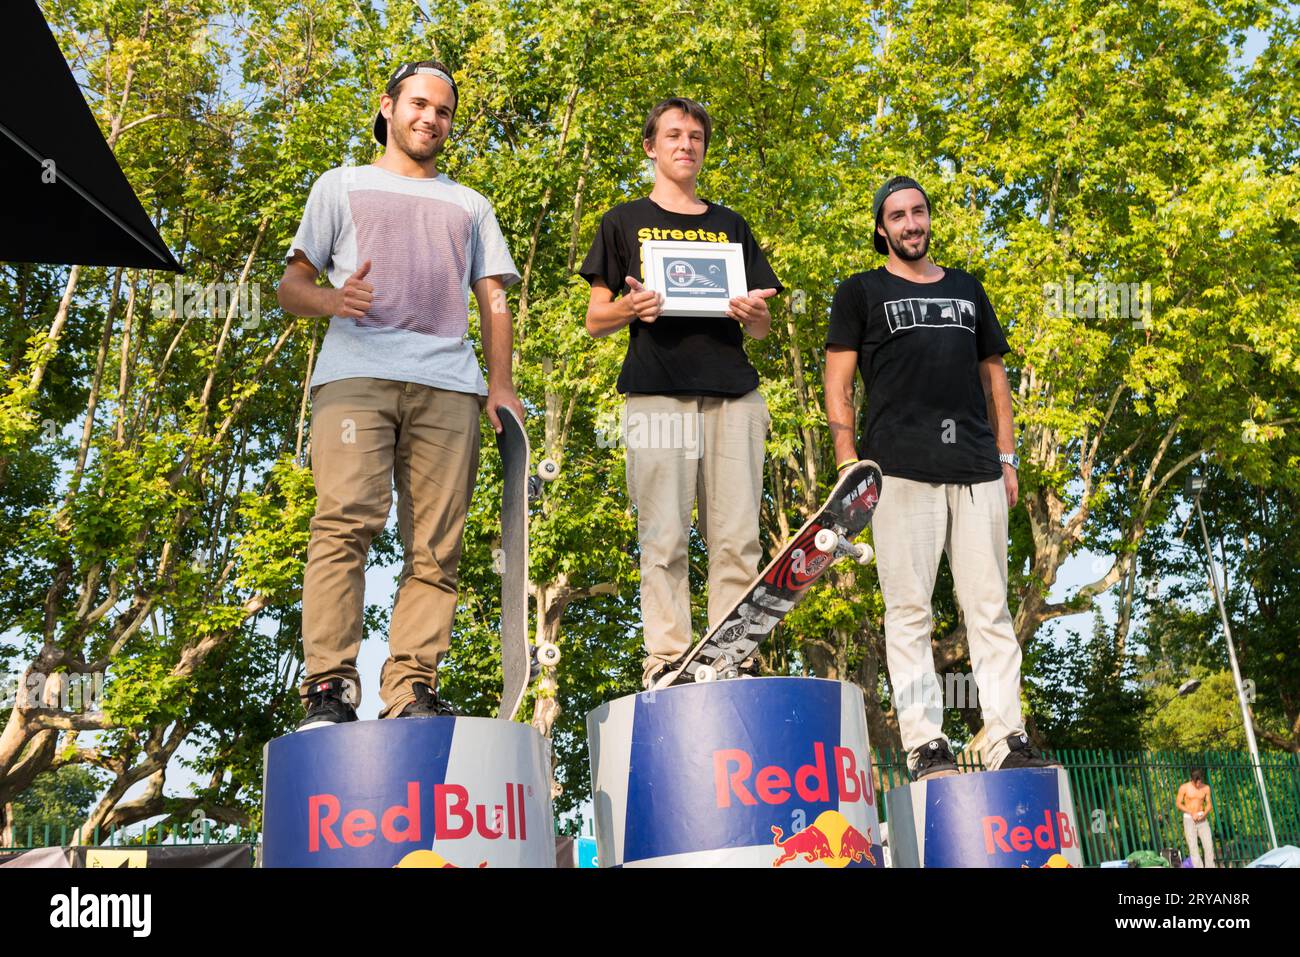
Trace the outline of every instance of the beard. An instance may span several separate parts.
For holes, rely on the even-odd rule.
[[[417,139],[412,132],[411,127],[401,127],[395,124],[390,124],[394,139],[398,148],[412,159],[418,161],[425,161],[437,155],[441,150],[444,140],[431,139],[427,141]]]
[[[897,240],[886,229],[886,237],[889,247],[902,259],[906,261],[916,261],[922,259],[927,255],[930,241],[930,235],[928,229],[920,238],[922,242],[918,251],[911,252],[906,249],[901,239]],[[916,240],[908,240],[913,242]]]

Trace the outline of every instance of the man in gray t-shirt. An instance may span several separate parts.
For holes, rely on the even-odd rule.
[[[298,730],[355,720],[360,688],[356,665],[363,624],[365,565],[370,543],[386,524],[395,483],[404,562],[390,624],[390,654],[381,676],[382,717],[424,717],[453,712],[436,694],[438,661],[449,649],[463,531],[479,463],[479,413],[484,408],[497,432],[501,429],[497,408],[507,406],[525,418],[512,381],[513,329],[504,288],[520,279],[488,200],[437,171],[437,154],[450,133],[459,95],[451,71],[438,61],[402,64],[389,81],[373,131],[385,151],[374,165],[329,169],[313,185],[279,285],[279,303],[294,315],[332,317],[310,381],[312,404],[311,460],[317,495],[303,588],[306,717]],[[472,290],[479,310],[487,381],[468,338],[468,296]],[[331,287],[317,285],[321,272],[328,274]]]

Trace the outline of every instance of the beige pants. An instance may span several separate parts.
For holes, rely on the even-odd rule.
[[[1013,630],[1007,603],[1008,510],[1003,480],[972,485],[930,484],[886,475],[872,523],[877,568],[884,602],[887,661],[903,745],[913,763],[916,749],[935,738],[942,737],[943,706],[960,706],[962,696],[970,707],[971,682],[963,674],[945,674],[942,687],[935,672],[932,647],[932,596],[941,554],[947,552],[958,603],[964,619],[974,680],[989,742],[984,758],[986,768],[997,768],[1009,752],[1005,737],[1022,730],[1020,702],[1020,649]]]
[[[436,686],[438,661],[448,651],[456,605],[457,571],[466,516],[476,478],[479,456],[479,397],[411,383],[368,378],[349,378],[324,384],[312,392],[311,462],[317,495],[303,588],[303,635],[307,685],[335,676],[352,682],[357,703],[361,694],[355,662],[362,637],[365,565],[371,541],[385,526],[396,484],[398,525],[405,555],[389,628],[390,655],[381,672],[382,717],[393,716],[413,700],[412,682]]]
[[[737,398],[629,395],[624,406],[628,493],[636,509],[641,569],[641,603],[646,651],[644,675],[682,655],[693,643],[688,575],[688,548],[693,508],[698,500],[698,528],[708,550],[708,619],[712,627],[743,594],[757,572],[761,555],[759,528],[767,431],[770,421],[763,397],[756,391]]]
[[[1198,822],[1189,814],[1184,811],[1183,818],[1185,836],[1193,863],[1195,868],[1215,868],[1212,831],[1207,817]],[[1204,857],[1203,861],[1198,844],[1198,837],[1204,849]]]

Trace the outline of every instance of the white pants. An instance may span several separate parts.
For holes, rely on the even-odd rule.
[[[643,662],[643,677],[687,651],[693,643],[688,555],[693,510],[698,506],[698,530],[708,550],[708,626],[716,625],[742,596],[757,573],[762,554],[759,536],[766,440],[770,419],[763,396],[754,391],[737,398],[690,396],[628,395],[626,405],[627,484],[636,512],[640,548],[641,604],[647,655]]]
[[[1189,847],[1190,854],[1195,868],[1215,868],[1212,831],[1207,817],[1198,822],[1189,814],[1184,811],[1183,818],[1185,837]],[[1197,842],[1198,837],[1204,848],[1204,862]]]
[[[884,601],[887,662],[903,744],[913,764],[916,749],[933,739],[942,736],[943,705],[959,706],[972,690],[967,675],[947,674],[942,687],[935,672],[932,647],[932,595],[941,554],[947,551],[958,603],[964,619],[974,680],[989,742],[983,757],[987,768],[997,768],[1008,754],[1007,735],[1022,731],[1020,699],[1021,651],[1013,630],[1007,602],[1008,509],[1003,479],[973,485],[931,484],[886,475],[872,523],[878,573]]]

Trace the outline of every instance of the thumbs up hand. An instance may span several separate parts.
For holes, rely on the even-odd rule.
[[[336,290],[336,307],[333,314],[340,317],[351,318],[362,318],[368,313],[373,303],[374,286],[365,280],[372,267],[372,260],[366,260],[354,273],[350,275],[343,286]]]
[[[653,323],[657,318],[662,310],[663,298],[662,294],[645,288],[643,284],[631,276],[626,276],[625,281],[630,291],[623,299],[626,308],[630,313],[632,318],[636,318],[647,323]]]

